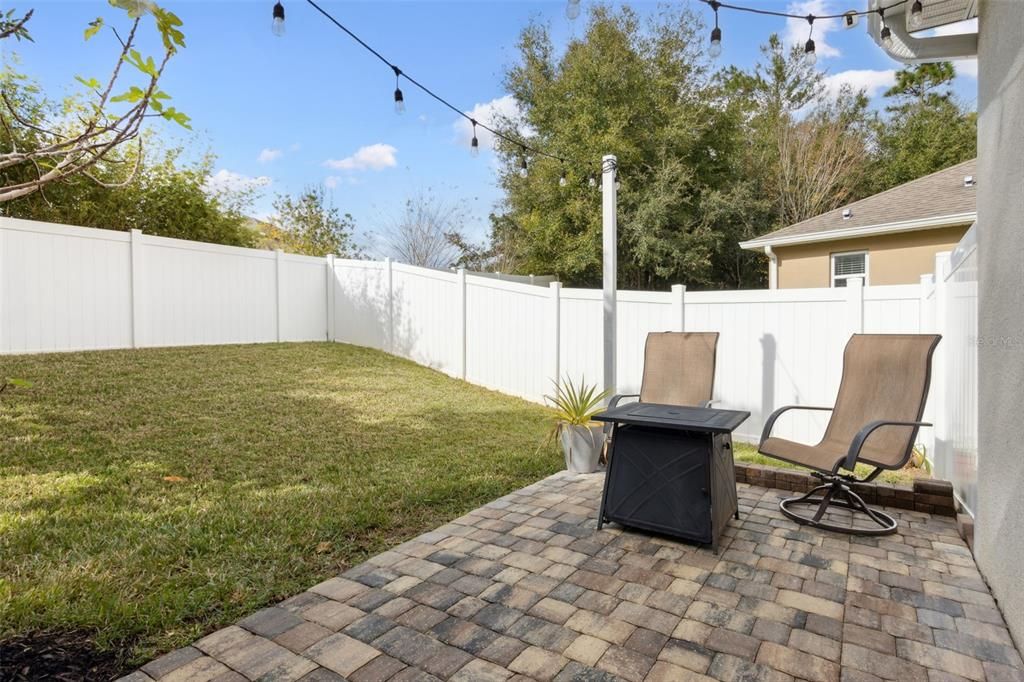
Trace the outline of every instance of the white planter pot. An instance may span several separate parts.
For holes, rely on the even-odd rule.
[[[604,443],[603,426],[563,425],[560,431],[560,439],[566,463],[566,469],[573,473],[591,473],[597,470]]]

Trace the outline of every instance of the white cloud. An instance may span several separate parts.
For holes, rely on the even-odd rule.
[[[279,149],[263,148],[259,154],[257,160],[261,163],[267,163],[279,159],[283,152]]]
[[[289,151],[295,152],[301,149],[301,144],[299,143],[294,143],[290,145],[289,146]]]
[[[840,57],[840,50],[828,42],[828,35],[842,28],[840,19],[815,19],[813,26],[812,38],[815,42],[815,52],[818,58]],[[785,45],[795,45],[804,46],[808,38],[810,27],[805,19],[787,18],[783,41]],[[793,2],[788,5],[786,12],[803,16],[810,14],[818,15],[839,13],[832,9],[826,0],[806,0],[799,2]]]
[[[844,85],[849,85],[854,92],[863,90],[869,98],[875,97],[882,91],[892,86],[895,82],[896,71],[892,69],[882,70],[860,69],[854,69],[840,72],[826,76],[823,80],[824,90],[823,94],[827,97],[833,98],[837,96]]]
[[[272,181],[268,176],[259,176],[255,177],[233,172],[222,168],[209,178],[203,187],[208,193],[215,194],[223,192],[243,191],[270,185]]]
[[[467,115],[481,123],[495,127],[501,126],[511,122],[515,122],[520,133],[528,137],[532,132],[530,128],[521,124],[521,111],[513,95],[506,95],[484,103],[477,103],[472,110],[466,111]],[[454,124],[456,143],[469,149],[473,135],[473,127],[469,120],[460,117]],[[493,149],[494,143],[492,134],[478,125],[477,130],[477,136],[479,144],[482,149]]]
[[[389,167],[393,167],[397,165],[396,155],[397,149],[391,145],[380,143],[361,147],[353,155],[340,159],[330,159],[324,162],[325,166],[333,169],[353,171],[368,170],[378,171]]]
[[[338,184],[340,178],[337,176],[329,176],[324,180],[324,184],[327,188],[332,189],[336,188]]]
[[[925,33],[926,36],[943,36],[976,33],[978,32],[978,18],[937,27],[931,31]],[[978,63],[976,58],[954,60],[954,66],[957,74],[975,79],[978,77]]]

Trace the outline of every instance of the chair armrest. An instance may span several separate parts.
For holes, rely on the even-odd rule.
[[[629,398],[639,398],[639,394],[617,394],[612,396],[608,404],[608,409],[614,409],[618,404],[621,400]]]
[[[774,411],[766,421],[758,448],[769,438],[775,423],[780,416],[784,413],[791,410],[803,410],[826,411],[832,411],[834,407],[811,406],[792,405],[782,407]]]
[[[608,404],[607,409],[612,409],[616,408],[621,400],[631,398],[639,398],[639,394],[617,394],[612,396]],[[613,426],[612,422],[605,422],[603,426],[603,432],[606,438],[606,439],[610,438]]]
[[[932,426],[931,423],[915,421],[899,421],[877,420],[869,423],[860,430],[854,438],[851,444],[842,468],[853,471],[862,448],[868,437],[876,430],[882,427],[889,426],[914,426],[912,427]]]
[[[699,406],[699,407],[704,408],[711,408],[711,407],[714,403],[719,402],[719,401],[712,399],[708,399],[710,400],[702,401]]]

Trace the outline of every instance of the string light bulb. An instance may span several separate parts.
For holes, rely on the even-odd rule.
[[[891,31],[887,25],[885,19],[885,8],[880,6],[877,10],[882,24],[882,28],[880,32],[880,39],[883,45],[886,49],[890,49],[893,43],[892,42]]]
[[[479,156],[479,143],[476,132],[477,122],[475,119],[470,119],[473,127],[473,133],[471,143],[471,156],[475,158]]]
[[[812,37],[813,31],[813,27],[815,18],[813,14],[808,14],[807,19],[809,26],[809,32],[808,39],[805,44],[804,51],[804,59],[807,64],[812,66],[816,64],[817,59],[815,43]]]
[[[566,7],[566,17],[571,21],[575,21],[581,14],[580,0],[568,0]]]
[[[597,181],[595,176],[591,175],[588,179],[588,183],[589,187],[593,188],[597,186]]]
[[[718,58],[722,51],[721,39],[722,37],[722,32],[718,24],[718,10],[721,4],[716,0],[711,0],[710,5],[714,11],[715,25],[711,33],[710,46],[708,52],[709,56],[714,59]]]
[[[520,163],[519,174],[521,178],[526,178],[528,175],[528,164],[526,156],[526,152],[525,148],[521,148],[521,158]]]
[[[916,30],[921,28],[923,24],[923,5],[921,0],[915,0],[911,6],[910,25],[912,29]]]
[[[272,17],[272,34],[278,37],[283,37],[285,34],[285,12],[282,4],[279,0],[273,7]]]
[[[405,109],[404,97],[399,85],[399,81],[402,74],[400,69],[396,66],[392,66],[394,72],[396,77],[396,88],[394,92],[394,107],[396,115],[404,113]]]
[[[567,184],[566,170],[565,172],[564,166],[561,171],[559,182],[559,187],[565,187]]]

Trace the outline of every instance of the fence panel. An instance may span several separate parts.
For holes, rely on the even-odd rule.
[[[936,444],[934,455],[935,476],[952,481],[958,497],[971,514],[977,509],[978,433],[978,311],[978,267],[976,245],[976,228],[972,227],[952,254],[950,273],[944,277],[946,306],[943,343],[945,354],[946,411],[943,416],[944,438]]]
[[[551,289],[544,287],[471,277],[466,279],[466,379],[483,386],[538,402],[552,390],[551,377],[555,347]]]
[[[146,236],[143,249],[145,287],[142,332],[143,346],[177,346],[277,341],[276,256],[274,252],[204,244],[160,237]]]
[[[14,219],[2,219],[0,234],[0,353],[25,353],[130,347],[132,338],[131,257],[130,236],[125,233],[59,226]]]
[[[334,266],[334,337],[336,341],[379,349],[388,350],[388,331],[390,324],[389,309],[388,264],[379,262],[337,259]]]
[[[281,341],[297,342],[302,341],[327,341],[327,307],[328,303],[327,286],[327,269],[323,258],[288,254],[283,254],[280,261],[281,314]]]
[[[460,298],[457,274],[396,264],[393,265],[392,304],[393,311],[392,336],[392,352],[457,377],[461,370],[462,343],[458,337],[460,332]]]

